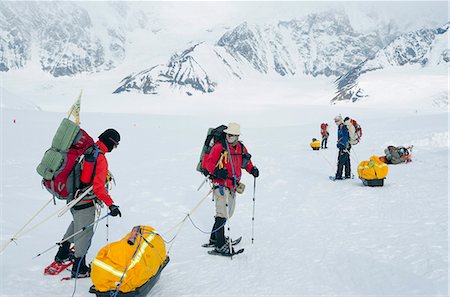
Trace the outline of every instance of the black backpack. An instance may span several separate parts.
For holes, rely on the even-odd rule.
[[[200,156],[200,159],[197,166],[196,170],[206,176],[209,174],[205,167],[204,169],[203,159],[204,161],[211,151],[212,147],[218,142],[221,142],[224,146],[225,148],[225,137],[226,133],[223,131],[228,127],[224,125],[221,125],[215,128],[209,128],[207,134]]]
[[[226,150],[226,145],[225,141],[226,133],[223,131],[228,127],[224,125],[221,125],[215,128],[209,128],[208,131],[207,136],[204,143],[198,164],[196,170],[208,177],[209,173],[204,166],[203,162],[210,153],[212,148],[216,143],[221,142],[224,150]],[[251,158],[251,154],[247,153],[244,153],[245,147],[241,141],[238,142],[241,146],[242,156],[242,164],[241,168],[245,168],[248,164]]]

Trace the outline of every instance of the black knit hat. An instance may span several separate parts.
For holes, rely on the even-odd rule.
[[[101,141],[105,144],[108,149],[109,153],[110,152],[119,144],[120,140],[120,134],[114,129],[107,129],[98,137],[100,141]]]

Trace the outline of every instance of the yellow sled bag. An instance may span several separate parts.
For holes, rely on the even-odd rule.
[[[319,150],[321,146],[321,142],[318,140],[313,140],[310,144],[311,148],[314,150]]]
[[[357,170],[358,172],[358,176],[362,179],[368,180],[377,179],[382,179],[386,177],[388,173],[388,165],[384,163],[376,156],[372,156],[369,161],[362,161],[359,165]]]
[[[155,275],[166,260],[166,248],[163,240],[152,227],[146,226],[135,226],[134,229],[118,242],[114,242],[102,248],[92,263],[91,279],[96,290],[100,292],[104,292],[117,289],[117,286],[121,280],[119,291],[125,293],[133,291],[147,282],[151,277]]]

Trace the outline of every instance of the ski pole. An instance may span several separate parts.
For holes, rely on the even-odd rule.
[[[110,213],[107,213],[106,215],[87,225],[83,227],[78,231],[71,235],[65,238],[51,247],[38,254],[31,259],[34,259],[49,251],[57,246],[59,246],[63,243],[82,232],[89,228],[95,224],[108,217],[109,215],[110,217]]]
[[[33,219],[46,208],[47,205],[52,201],[53,201],[53,196],[49,201],[44,204],[44,206],[35,213],[22,227],[22,228],[17,231],[10,239],[10,240],[3,244],[2,249],[1,247],[0,254],[1,254],[12,241],[16,240],[19,234],[24,230],[26,226],[28,226]]]
[[[254,229],[255,213],[255,200],[256,184],[256,177],[254,177],[254,181],[253,194],[253,207],[252,224],[252,245],[254,241]]]
[[[58,213],[58,217],[60,217],[63,215],[77,203],[85,197],[93,188],[92,184],[91,186],[84,191],[80,196],[70,202]]]

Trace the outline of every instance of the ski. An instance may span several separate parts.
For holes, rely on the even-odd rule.
[[[244,248],[243,248],[239,250],[229,254],[225,254],[217,252],[215,249],[213,250],[208,251],[208,254],[213,255],[215,255],[227,257],[231,257],[235,255],[240,254],[244,252]]]
[[[242,236],[240,236],[240,237],[234,240],[232,240],[232,245],[234,246],[240,243],[242,239]],[[200,245],[205,248],[213,248],[214,246],[214,244],[210,243],[207,243]]]
[[[44,269],[44,275],[57,275],[59,274],[73,264],[73,261],[62,263],[54,261],[48,266]]]

